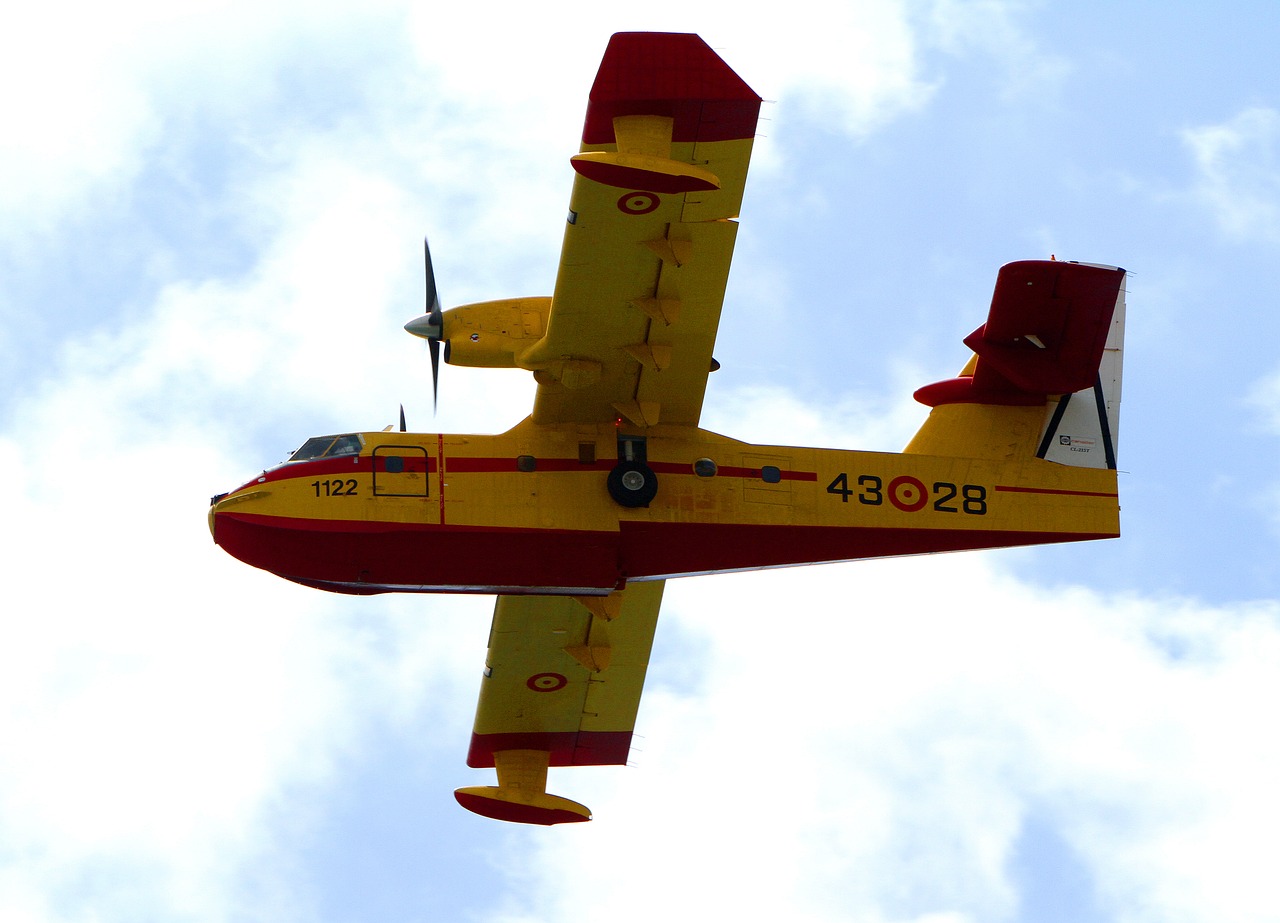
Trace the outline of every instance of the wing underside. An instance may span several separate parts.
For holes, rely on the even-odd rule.
[[[699,417],[736,234],[736,227],[761,99],[696,35],[623,33],[611,40],[591,93],[580,154],[571,159],[576,172],[558,275],[544,338],[521,361],[535,369],[539,386],[533,413],[535,423],[610,422],[620,417],[641,428],[661,422],[695,424]]]
[[[457,798],[467,808],[492,817],[536,823],[555,823],[589,819],[589,813],[544,802],[547,766],[626,764],[664,585],[657,581],[633,583],[608,597],[500,596],[496,605],[468,760],[472,767],[497,766],[500,786],[460,789]]]

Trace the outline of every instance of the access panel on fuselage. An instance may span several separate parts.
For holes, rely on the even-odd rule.
[[[419,445],[380,445],[374,447],[372,455],[372,490],[375,497],[429,498],[430,494],[430,460],[426,449]]]

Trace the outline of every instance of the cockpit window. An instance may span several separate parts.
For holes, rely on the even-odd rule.
[[[290,462],[315,459],[323,457],[329,457],[358,454],[362,447],[362,443],[358,435],[349,434],[345,435],[330,435],[310,438],[288,458]]]
[[[360,438],[355,435],[343,435],[337,437],[327,453],[328,456],[346,455],[357,454],[361,451],[362,445]]]

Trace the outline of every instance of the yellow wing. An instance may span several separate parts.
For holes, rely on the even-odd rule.
[[[698,422],[735,239],[739,212],[761,99],[697,35],[622,33],[612,38],[591,92],[581,150],[572,160],[576,173],[558,275],[544,337],[520,358],[520,366],[534,369],[539,386],[532,416],[535,423],[610,422],[621,416],[637,426]]]
[[[468,760],[472,767],[497,766],[500,786],[463,788],[456,793],[459,802],[472,811],[501,819],[543,824],[589,819],[589,812],[580,805],[545,794],[547,766],[626,764],[664,585],[659,581],[634,583],[608,597],[500,596],[496,605]]]
[[[552,299],[515,299],[457,308],[422,328],[447,340],[446,360],[455,364],[523,367],[534,372],[539,385],[532,416],[533,424],[610,423],[621,417],[640,428],[662,423],[698,423],[736,234],[736,226],[761,99],[696,35],[625,33],[612,37],[590,95],[580,154],[571,159],[576,174],[555,290]],[[589,820],[585,806],[545,793],[548,766],[626,763],[663,590],[662,582],[634,583],[607,597],[500,597],[496,607],[468,764],[497,769],[499,785],[458,789],[457,801],[474,812],[504,820],[542,824]]]

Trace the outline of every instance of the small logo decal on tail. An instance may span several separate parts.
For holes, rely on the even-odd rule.
[[[1113,433],[1113,422],[1118,410],[1118,401],[1108,401],[1100,380],[1091,390],[1061,396],[1049,417],[1037,453],[1038,457],[1058,463],[1080,467],[1116,469],[1116,454]],[[1069,432],[1061,432],[1065,427],[1071,427]]]

